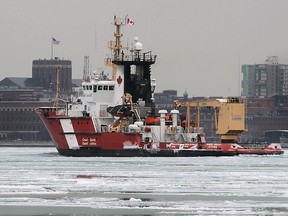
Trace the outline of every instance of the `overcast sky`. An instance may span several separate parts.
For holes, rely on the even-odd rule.
[[[0,0],[0,80],[6,77],[32,77],[32,60],[51,58],[51,36],[61,41],[59,46],[54,45],[54,56],[72,60],[73,78],[82,78],[84,54],[90,56],[90,69],[99,71],[105,69],[103,65],[104,58],[111,53],[107,47],[107,42],[113,38],[114,28],[112,24],[114,14],[124,17],[127,13],[135,22],[135,26],[125,26],[123,30],[125,37],[124,42],[131,44],[136,35],[142,43],[144,52],[152,50],[153,54],[157,54],[157,62],[152,68],[152,76],[157,82],[156,93],[168,89],[178,89],[178,95],[182,95],[186,88],[190,96],[240,96],[240,64],[247,64],[264,63],[267,56],[279,56],[279,63],[288,64],[288,0],[140,0],[44,0]]]

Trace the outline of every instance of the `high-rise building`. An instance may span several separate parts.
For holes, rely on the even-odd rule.
[[[278,62],[278,56],[272,56],[268,57],[264,64],[242,65],[242,72],[243,76],[242,83],[242,96],[262,98],[267,98],[275,96],[284,96],[288,95],[288,65],[280,64]]]
[[[72,65],[70,60],[60,60],[59,58],[55,58],[53,59],[35,60],[33,61],[32,72],[32,77],[33,85],[40,87],[40,86],[44,88],[44,90],[56,91],[57,81],[57,71],[59,67],[59,90],[62,92],[68,92],[72,91]]]

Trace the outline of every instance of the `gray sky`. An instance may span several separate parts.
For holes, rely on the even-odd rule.
[[[21,77],[32,77],[32,60],[51,58],[51,36],[61,41],[59,46],[54,46],[54,56],[72,60],[73,70],[73,78],[82,78],[84,55],[90,55],[90,66],[92,70],[100,70],[103,66],[104,59],[110,52],[107,47],[107,42],[113,38],[114,28],[112,24],[114,14],[124,17],[127,13],[134,21],[136,25],[124,27],[123,32],[130,44],[136,35],[142,43],[144,51],[153,50],[153,54],[157,54],[157,60],[156,65],[152,66],[152,77],[157,79],[156,93],[166,89],[178,89],[178,95],[182,95],[186,88],[190,96],[238,96],[240,91],[240,64],[247,64],[264,63],[267,56],[278,55],[280,63],[288,64],[288,0],[282,0],[140,0],[48,0],[0,0],[0,80],[8,76]],[[126,44],[127,39],[123,39]]]

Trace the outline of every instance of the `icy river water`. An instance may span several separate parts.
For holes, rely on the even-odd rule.
[[[78,158],[59,156],[54,147],[0,147],[0,215],[288,215],[288,155],[286,150],[285,155],[271,156],[247,156],[221,157],[172,158],[141,158],[137,157],[127,158],[105,158],[101,157],[89,158]]]

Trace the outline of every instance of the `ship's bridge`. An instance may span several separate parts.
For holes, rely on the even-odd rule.
[[[152,55],[152,51],[146,52],[139,52],[135,51],[130,55],[115,55],[112,61],[113,64],[117,65],[117,74],[116,76],[117,78],[119,73],[124,75],[124,93],[130,93],[133,97],[133,103],[137,103],[138,100],[145,101],[146,106],[151,106],[153,103],[152,99],[151,80],[151,67],[156,61],[156,55]]]
[[[111,81],[107,80],[104,81],[100,81],[94,82],[96,81],[88,82],[83,82],[82,84],[83,92],[85,96],[88,100],[89,97],[91,99],[87,101],[89,102],[96,101],[96,97],[98,101],[111,103],[112,101],[113,103],[115,86],[115,81]]]

